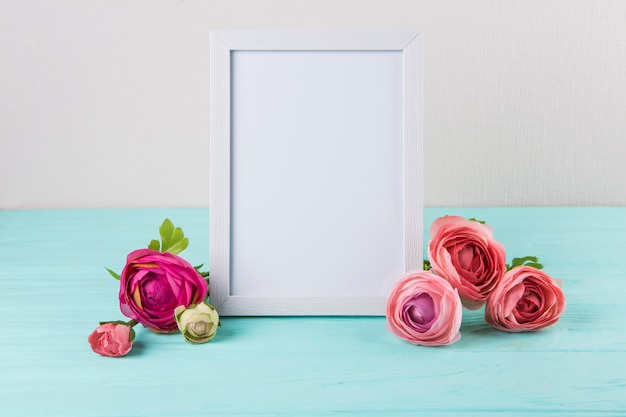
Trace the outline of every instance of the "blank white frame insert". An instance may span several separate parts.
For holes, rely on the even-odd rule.
[[[422,267],[422,38],[418,32],[220,31],[211,33],[210,243],[211,301],[222,316],[281,315],[384,315],[385,301],[393,284],[404,272]]]

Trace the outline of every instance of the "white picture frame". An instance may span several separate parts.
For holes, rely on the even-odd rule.
[[[210,300],[222,316],[347,315],[384,316],[386,299],[395,281],[403,272],[422,268],[422,176],[422,35],[418,32],[370,31],[234,31],[211,31],[210,96]]]

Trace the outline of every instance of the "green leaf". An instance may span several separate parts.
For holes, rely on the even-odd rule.
[[[110,269],[105,267],[105,268],[115,279],[120,280],[120,275],[115,272],[114,271]]]
[[[538,261],[537,257],[529,256],[525,256],[527,257],[519,258],[514,258],[512,261],[512,267],[524,265],[525,262],[536,262]]]
[[[177,255],[188,247],[189,241],[184,235],[183,230],[179,227],[175,227],[173,223],[167,218],[166,218],[159,229],[159,232],[161,240],[160,245],[158,240],[151,240],[149,247],[151,249],[158,250],[161,252],[168,252]]]
[[[184,234],[181,228],[180,227],[176,227],[173,232],[172,237],[170,243],[170,245],[173,245],[178,242],[184,239]]]
[[[468,220],[480,223],[481,224],[486,224],[486,222],[481,220],[477,220],[476,218],[469,218]]]
[[[511,263],[506,265],[508,271],[516,267],[521,266],[527,266],[532,267],[538,269],[542,269],[543,265],[538,262],[538,258],[533,256],[527,256],[520,258],[514,258]]]
[[[174,230],[174,226],[172,222],[167,218],[163,222],[159,230],[160,235],[161,239],[161,251],[166,251],[170,247],[170,243]]]
[[[162,252],[166,252],[174,253],[171,248],[175,246],[180,242],[184,240],[184,234],[181,228],[180,229],[179,227],[174,229],[170,237],[168,244],[163,246],[161,250]],[[181,252],[185,248],[181,248],[177,253]]]
[[[423,263],[423,269],[426,271],[430,270],[432,268],[430,262],[428,260],[424,260]]]
[[[188,238],[183,238],[183,239],[177,242],[168,248],[167,247],[167,252],[169,252],[176,255],[183,251],[183,250],[187,248],[189,242]]]
[[[112,321],[103,321],[99,322],[100,325],[109,324],[113,324],[118,325],[116,324],[128,325],[128,323],[124,321],[119,320],[116,320]]]
[[[194,266],[194,268],[204,279],[205,277],[208,284],[209,280],[208,278],[210,275],[209,271],[201,271],[201,267],[202,268],[204,264],[201,264],[197,266]]]

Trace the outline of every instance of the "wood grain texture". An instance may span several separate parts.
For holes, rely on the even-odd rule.
[[[413,37],[404,48],[403,53],[403,156],[404,217],[405,269],[407,271],[423,267],[422,242],[421,236],[423,217],[422,209],[423,205],[423,180],[424,174],[423,143],[423,36],[421,33]]]
[[[231,169],[231,150],[230,146],[231,128],[231,96],[230,73],[231,63],[230,48],[223,43],[222,39],[213,33],[211,37],[211,61],[210,70],[211,92],[210,96],[211,104],[210,120],[211,119],[209,164],[210,170],[210,199],[211,203],[210,222],[212,226],[212,232],[210,238],[210,249],[214,256],[209,260],[209,265],[214,277],[212,288],[214,303],[219,306],[228,298],[230,291],[230,216],[231,191],[230,187]]]
[[[482,311],[464,311],[461,341],[443,348],[416,347],[394,337],[386,329],[383,317],[306,317],[224,318],[216,338],[208,344],[195,346],[184,343],[180,335],[158,335],[138,327],[136,343],[130,355],[119,359],[103,358],[90,351],[86,338],[99,321],[122,319],[117,303],[118,283],[105,273],[104,266],[120,270],[129,251],[147,245],[165,216],[184,229],[191,243],[183,254],[193,265],[207,260],[209,240],[209,210],[200,209],[0,211],[0,416],[165,416],[206,414],[224,416],[416,415],[433,416],[465,415],[618,416],[626,415],[626,286],[624,282],[626,243],[626,207],[598,208],[430,208],[425,210],[426,234],[433,219],[446,213],[486,219],[505,246],[509,257],[538,254],[548,273],[562,279],[568,306],[560,321],[548,329],[528,334],[507,334],[491,329],[482,319]]]

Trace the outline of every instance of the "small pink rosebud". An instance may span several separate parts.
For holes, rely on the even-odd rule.
[[[119,357],[124,356],[129,353],[132,348],[134,336],[134,331],[131,326],[125,323],[104,323],[99,326],[92,332],[88,338],[89,343],[93,351],[103,356],[114,357]]]

